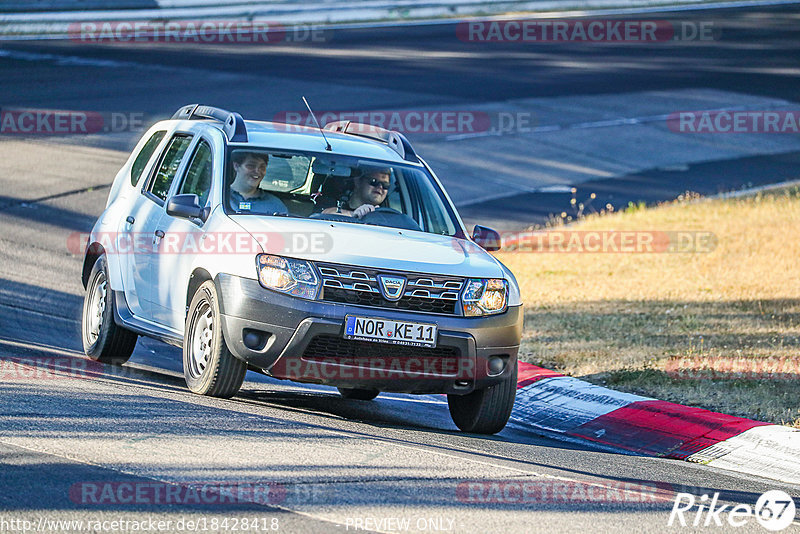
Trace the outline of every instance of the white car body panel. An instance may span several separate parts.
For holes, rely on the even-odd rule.
[[[462,239],[417,231],[406,230],[352,223],[344,223],[319,220],[249,215],[234,215],[230,217],[258,239],[266,240],[266,252],[295,258],[384,269],[479,278],[496,278],[502,276],[502,270],[494,259],[479,247],[469,247]],[[325,241],[332,245],[331,250],[309,247],[294,248],[295,241],[302,244],[321,235],[326,237]],[[275,244],[270,248],[270,237]]]

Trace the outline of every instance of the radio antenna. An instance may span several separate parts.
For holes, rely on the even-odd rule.
[[[303,95],[302,99],[310,113],[322,136],[325,141],[326,145],[326,151],[332,151],[332,148],[325,135],[323,129],[320,124],[307,101]]]

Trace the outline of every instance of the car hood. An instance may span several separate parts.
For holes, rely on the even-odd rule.
[[[254,237],[261,245],[265,252],[295,258],[384,269],[479,278],[505,277],[498,261],[480,247],[463,239],[422,232],[367,225],[307,219],[245,215],[235,215],[230,218]]]

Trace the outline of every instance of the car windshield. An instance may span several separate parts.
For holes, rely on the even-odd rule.
[[[235,148],[230,151],[226,173],[225,204],[229,214],[291,216],[390,227],[452,236],[460,235],[460,229],[455,216],[436,182],[424,168],[396,163],[320,153],[287,151],[250,148]]]

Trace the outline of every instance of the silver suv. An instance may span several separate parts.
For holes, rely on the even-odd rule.
[[[470,237],[438,178],[401,134],[368,125],[340,121],[318,129],[275,123],[243,120],[239,114],[207,106],[188,105],[147,131],[113,181],[106,208],[95,224],[87,244],[83,272],[85,295],[82,330],[85,353],[94,360],[120,365],[129,359],[139,334],[183,348],[183,368],[189,390],[206,396],[231,397],[237,393],[248,369],[282,379],[336,386],[344,397],[369,401],[382,392],[445,393],[454,423],[466,432],[495,433],[505,427],[515,399],[518,354],[523,316],[518,285],[510,270],[485,251],[499,248],[498,232],[477,225]]]

